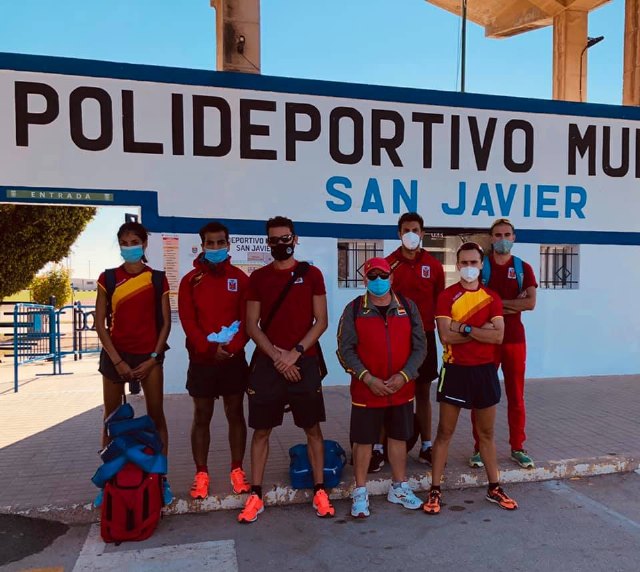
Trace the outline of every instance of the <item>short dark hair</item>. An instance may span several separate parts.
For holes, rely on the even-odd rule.
[[[225,239],[229,242],[229,232],[227,227],[221,223],[216,221],[212,221],[203,226],[199,231],[200,238],[203,245],[205,241],[205,236],[207,233],[218,232],[223,231],[225,235]]]
[[[424,221],[421,215],[415,212],[409,212],[402,214],[398,221],[398,231],[401,231],[402,224],[406,222],[419,222],[421,230],[424,230]]]
[[[501,225],[507,225],[511,227],[512,233],[515,233],[515,228],[513,224],[509,219],[505,218],[500,218],[495,220],[492,224],[490,228],[490,234],[492,234],[495,227]]]
[[[282,216],[276,216],[269,219],[266,223],[266,230],[267,236],[270,229],[277,227],[288,227],[293,235],[295,233],[294,224],[292,220],[286,217]]]
[[[474,250],[478,252],[480,256],[481,262],[484,256],[484,252],[481,246],[474,242],[464,242],[458,249],[456,253],[456,260],[459,261],[459,256],[460,252],[465,251],[470,251]]]
[[[127,222],[121,225],[117,233],[117,238],[120,239],[125,233],[130,232],[137,236],[142,242],[146,242],[149,234],[145,227],[141,223],[137,222]]]

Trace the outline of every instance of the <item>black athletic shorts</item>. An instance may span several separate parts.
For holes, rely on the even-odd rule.
[[[267,429],[282,425],[286,406],[290,406],[295,425],[301,428],[309,428],[326,419],[321,383],[322,379],[318,358],[314,356],[302,356],[296,364],[301,368],[302,380],[296,383],[289,382],[276,370],[271,359],[266,355],[259,353],[249,373],[248,396],[249,414],[248,425],[254,429]]]
[[[393,406],[376,408],[370,407],[360,407],[352,405],[350,427],[350,439],[352,443],[365,444],[375,444],[379,442],[381,431],[384,425],[387,437],[401,441],[408,441],[414,434],[414,420],[413,401],[404,404]]]
[[[104,376],[115,383],[126,383],[126,380],[121,379],[108,354],[103,348],[100,354],[98,371]],[[150,354],[134,354],[118,351],[121,359],[128,364],[131,369],[135,369],[136,367],[150,358]],[[163,363],[165,355],[163,351],[156,359],[160,365]]]
[[[425,332],[427,344],[427,356],[418,370],[418,376],[415,381],[418,384],[429,383],[438,378],[438,357],[435,331]]]
[[[495,363],[482,364],[484,365],[469,366],[450,364],[443,364],[438,384],[437,397],[437,402],[443,402],[467,409],[481,409],[490,407],[499,403],[501,396],[501,391]]]
[[[186,389],[191,397],[215,399],[224,396],[243,394],[247,390],[249,368],[243,351],[226,360],[213,364],[207,364],[189,363],[187,375]]]

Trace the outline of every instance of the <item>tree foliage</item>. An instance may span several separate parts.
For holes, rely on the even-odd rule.
[[[35,206],[26,205],[0,205],[0,300],[29,286],[37,272],[41,270],[47,262],[58,262],[68,255],[70,248],[97,211],[92,207]]]
[[[31,284],[32,297],[35,303],[48,305],[52,296],[56,297],[55,307],[60,308],[65,305],[71,300],[72,294],[70,272],[64,267],[58,265],[45,273],[35,277]]]

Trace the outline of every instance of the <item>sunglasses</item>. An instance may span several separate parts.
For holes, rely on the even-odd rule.
[[[293,234],[282,235],[284,236],[275,237],[275,236],[266,238],[269,245],[274,246],[280,243],[285,244],[291,242],[294,236]]]
[[[378,278],[385,280],[389,278],[391,274],[384,272],[377,272],[373,271],[366,274],[367,279],[372,281],[377,279]]]

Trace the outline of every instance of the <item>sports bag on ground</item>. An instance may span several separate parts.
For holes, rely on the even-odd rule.
[[[155,473],[146,473],[136,465],[128,462],[105,486],[101,511],[101,536],[105,542],[140,541],[149,538],[155,530],[160,520],[163,503],[162,486],[162,475]]]
[[[307,444],[299,444],[289,448],[290,464],[290,474],[291,486],[295,489],[312,489],[314,486],[313,471],[308,456]],[[341,480],[342,471],[346,462],[346,453],[338,442],[331,440],[324,440],[324,472],[323,476],[325,487],[330,488],[337,486]]]

